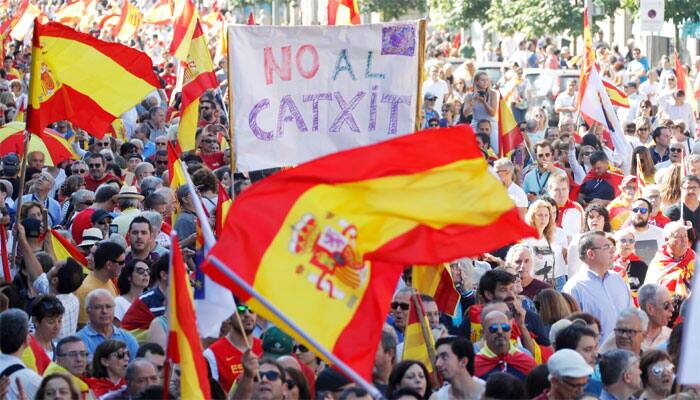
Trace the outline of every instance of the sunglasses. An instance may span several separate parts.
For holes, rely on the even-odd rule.
[[[552,153],[541,153],[536,156],[539,158],[548,158],[552,156]]]
[[[98,141],[95,145],[98,147],[106,147],[109,145],[104,143],[99,142]]]
[[[585,157],[590,157],[592,154],[592,152],[585,152],[581,154]]]
[[[85,201],[81,203],[81,204],[85,205],[90,206],[94,204],[94,201],[88,200],[89,201]]]
[[[91,169],[98,169],[102,168],[102,164],[88,164],[88,167]]]
[[[673,309],[673,304],[670,302],[664,302],[663,306],[662,306],[665,311],[669,311],[669,310]]]
[[[661,376],[664,372],[668,372],[672,374],[674,372],[674,368],[673,364],[666,362],[658,362],[652,366],[651,370],[650,370],[653,375],[657,376]]]
[[[218,142],[216,140],[208,139],[206,140],[205,140],[202,142],[209,144],[214,144]]]
[[[120,352],[110,353],[117,359],[122,360],[129,357],[129,352],[127,351],[122,351],[124,352]]]
[[[645,214],[649,211],[648,208],[644,207],[637,207],[632,209],[632,212],[637,213]]]
[[[672,152],[676,153],[680,153],[684,150],[681,148],[669,148],[669,151]]]
[[[240,314],[244,314],[247,312],[252,314],[254,312],[246,305],[238,305],[237,308],[237,312]]]
[[[502,323],[504,324],[494,324],[489,326],[488,329],[491,334],[494,334],[498,332],[500,327],[501,331],[505,333],[510,332],[511,328],[511,325],[506,323]]]
[[[289,390],[291,390],[295,388],[296,386],[296,382],[292,379],[288,379],[286,382],[286,384]]]
[[[73,174],[83,174],[88,171],[85,169],[79,169],[75,170],[72,170]]]
[[[410,305],[409,303],[393,302],[391,304],[391,308],[394,310],[400,309],[404,311],[408,311],[410,309]]]
[[[111,261],[120,265],[124,265],[126,263],[125,259],[120,261],[118,260],[111,260]]]
[[[257,376],[254,377],[254,382],[259,382],[260,379],[265,378],[269,381],[275,381],[279,379],[280,379],[280,374],[279,372],[270,370],[271,371],[264,371],[266,372],[261,371],[258,373],[259,377]]]
[[[635,240],[633,239],[620,239],[619,241],[624,244],[634,244],[635,242]]]
[[[293,352],[299,352],[304,353],[309,351],[309,350],[306,346],[302,344],[298,344],[293,346]]]
[[[150,269],[145,267],[135,267],[134,270],[137,274],[148,274],[150,271]]]

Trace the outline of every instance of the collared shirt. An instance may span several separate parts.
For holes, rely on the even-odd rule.
[[[126,238],[127,234],[128,234],[129,226],[134,218],[142,212],[137,208],[128,208],[123,210],[120,215],[115,218],[112,223],[118,226],[118,232],[121,236]]]
[[[547,185],[548,181],[550,178],[551,172],[547,170],[540,174],[539,168],[534,168],[526,174],[524,178],[522,187],[526,194],[529,193],[533,193],[539,196],[540,195],[546,193]],[[566,175],[564,171],[560,169],[555,167],[556,172],[562,175]]]
[[[130,355],[130,361],[135,358],[138,348],[138,344],[134,337],[129,333],[113,325],[113,332],[111,337],[107,338],[100,333],[96,332],[90,323],[76,333],[76,335],[82,339],[86,346],[86,347],[91,359],[98,345],[108,339],[123,341],[126,345]]]
[[[11,400],[20,399],[16,383],[16,379],[19,379],[22,384],[26,397],[24,398],[34,399],[42,379],[37,373],[26,366],[21,359],[11,355],[0,353],[0,372],[13,365],[19,364],[25,367],[9,375],[10,383],[6,399]]]
[[[80,308],[80,302],[76,295],[72,293],[66,294],[57,294],[56,296],[63,305],[64,307],[63,321],[59,337],[63,337],[76,334]]]
[[[578,271],[564,286],[562,291],[573,296],[580,306],[582,312],[589,312],[601,321],[601,339],[605,338],[613,331],[619,312],[632,306],[630,289],[621,276],[611,271],[606,271],[602,278],[596,273],[586,267]]]
[[[57,201],[52,198],[48,197],[43,201],[37,198],[35,194],[27,194],[22,197],[22,202],[23,204],[30,201],[34,201],[38,203],[43,205],[47,210],[48,218],[48,222],[51,228],[62,223],[61,205]]]

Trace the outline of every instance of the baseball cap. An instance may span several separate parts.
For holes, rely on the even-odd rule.
[[[12,153],[5,155],[2,160],[4,166],[19,166],[19,162],[20,162],[18,155],[14,153]]]
[[[22,220],[22,224],[25,230],[26,237],[37,238],[41,235],[41,221],[37,219],[33,218],[26,218]]]
[[[262,338],[262,348],[265,356],[268,356],[272,358],[276,358],[284,355],[288,355],[292,353],[293,345],[293,339],[277,327],[270,327],[264,334]]]
[[[563,349],[554,353],[547,361],[547,366],[550,374],[556,376],[565,377],[580,378],[589,376],[594,371],[591,367],[583,358],[579,353],[571,349]]]
[[[95,223],[100,222],[105,218],[110,217],[111,219],[111,215],[106,211],[102,209],[96,209],[92,215],[91,216],[91,223]]]
[[[430,92],[426,92],[423,97],[425,100],[432,99],[437,99],[437,96]]]
[[[328,391],[333,392],[340,390],[342,387],[351,383],[349,379],[339,372],[331,367],[325,367],[319,374],[316,380],[316,393],[324,392]]]

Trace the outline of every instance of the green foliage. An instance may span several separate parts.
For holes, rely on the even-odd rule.
[[[677,28],[684,23],[700,21],[700,9],[698,6],[698,0],[665,0],[665,10],[664,17],[666,21],[673,20],[673,21]]]
[[[467,28],[472,22],[477,21],[486,22],[486,11],[487,13],[492,0],[430,0],[430,4],[431,8],[436,8],[444,18],[447,26],[453,28]]]
[[[487,29],[506,34],[522,33],[529,37],[559,34],[580,35],[582,31],[583,4],[577,6],[567,0],[493,0],[487,13],[488,17]]]
[[[421,13],[425,13],[427,9],[427,5],[425,0],[364,0],[359,2],[360,6],[362,12],[376,12],[380,13],[382,21],[388,21],[395,20],[409,12],[409,11],[416,10]]]

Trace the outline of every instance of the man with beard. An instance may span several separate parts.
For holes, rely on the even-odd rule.
[[[652,203],[648,200],[644,198],[637,198],[631,203],[630,210],[632,214],[631,222],[634,228],[635,244],[635,254],[648,265],[651,261],[659,248],[664,243],[663,236],[663,230],[655,225],[650,225],[649,222],[653,207]]]
[[[463,399],[476,399],[480,398],[485,388],[485,382],[478,378],[472,376],[474,372],[474,352],[472,343],[465,339],[453,336],[448,336],[437,340],[436,345],[436,355],[435,366],[440,377],[449,384],[444,385],[429,398],[433,400],[450,398]]]
[[[121,179],[106,171],[106,161],[105,156],[99,153],[91,153],[87,160],[88,170],[88,175],[84,177],[86,189],[90,190],[94,192],[101,184],[109,182],[116,182],[119,186],[121,183]]]
[[[675,204],[667,208],[663,213],[673,221],[679,221],[682,216],[683,221],[690,221],[692,225],[694,233],[693,237],[697,238],[698,229],[700,229],[700,199],[697,197],[700,189],[700,178],[689,174],[688,176],[684,177],[681,183],[681,192],[682,212],[679,204]]]
[[[510,374],[521,380],[525,379],[529,373],[536,365],[535,361],[532,357],[518,349],[515,345],[511,343],[511,323],[509,318],[501,311],[491,311],[487,314],[482,316],[482,330],[485,341],[485,345],[476,356],[474,365],[475,369],[475,375],[482,379],[487,380],[491,374],[498,372],[502,372]]]
[[[212,344],[208,349],[204,351],[204,355],[208,362],[212,373],[212,377],[220,382],[224,391],[228,393],[236,379],[244,372],[243,361],[243,355],[248,349],[248,344],[252,344],[252,352],[259,357],[262,355],[262,340],[253,336],[253,332],[256,326],[257,320],[257,315],[246,305],[238,301],[237,311],[243,326],[240,325],[235,315],[233,315],[229,318],[230,330],[226,336],[222,337]]]
[[[133,259],[137,259],[147,261],[149,265],[153,263],[159,258],[159,254],[151,249],[155,247],[154,242],[153,229],[148,219],[140,215],[133,219],[129,227],[129,238],[131,246],[130,251],[127,255],[126,261],[127,263]]]

